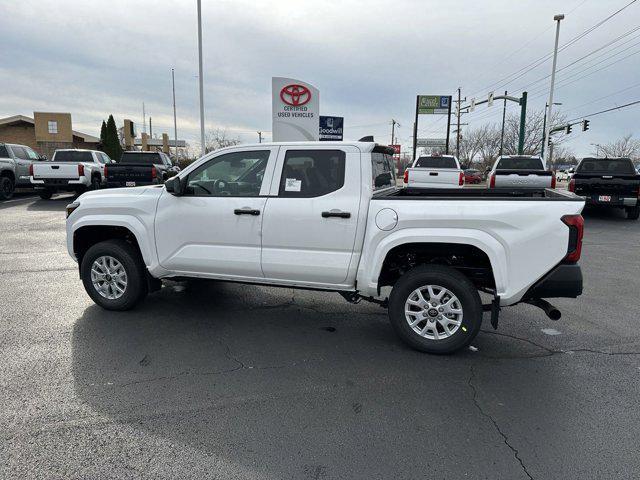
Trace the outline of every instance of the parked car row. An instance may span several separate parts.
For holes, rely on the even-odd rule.
[[[179,172],[180,168],[172,163],[168,155],[162,152],[124,151],[118,163],[105,153],[97,150],[75,149],[59,149],[55,151],[50,161],[45,157],[39,155],[26,145],[0,144],[0,200],[10,199],[16,188],[34,188],[41,198],[48,199],[56,192],[81,192],[102,188],[125,187],[156,184],[162,183]]]

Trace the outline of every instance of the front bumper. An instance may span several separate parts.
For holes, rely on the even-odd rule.
[[[576,298],[582,294],[583,288],[583,279],[580,266],[576,264],[560,264],[552,270],[529,289],[522,300],[553,298]]]

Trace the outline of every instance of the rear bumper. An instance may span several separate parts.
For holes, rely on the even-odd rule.
[[[37,179],[31,176],[30,183],[36,188],[52,188],[63,189],[67,188],[72,190],[88,186],[90,183],[86,177],[64,178],[49,178]]]
[[[580,266],[576,264],[560,264],[552,270],[529,289],[522,300],[552,298],[575,298],[581,295],[583,290],[583,279]]]
[[[129,181],[109,181],[108,178],[105,184],[106,188],[123,188],[128,187],[127,182]],[[160,182],[156,181],[133,181],[136,185],[130,185],[131,187],[156,185]]]
[[[615,207],[634,207],[640,205],[640,200],[636,197],[631,196],[627,197],[623,197],[614,195],[608,195],[612,199],[609,201],[601,201],[599,198],[604,195],[595,195],[591,196],[586,196],[586,205],[593,205]],[[605,197],[608,194],[604,194]]]

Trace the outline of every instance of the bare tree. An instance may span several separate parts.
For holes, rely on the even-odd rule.
[[[608,157],[627,157],[633,159],[638,159],[640,156],[640,140],[633,138],[632,134],[629,134],[607,144],[597,146],[596,155]]]
[[[534,110],[527,113],[525,123],[523,153],[525,155],[540,155],[542,146],[544,131],[544,120],[545,114],[544,110]],[[505,123],[505,130],[503,154],[508,155],[515,155],[518,151],[520,124],[520,116],[515,114],[508,114]],[[564,124],[567,116],[557,111],[552,115],[552,128]],[[560,134],[555,134],[553,139],[555,147],[564,142],[567,138]]]
[[[226,129],[224,130],[218,128],[210,131],[205,135],[205,151],[206,153],[227,147],[237,145],[240,143],[240,139],[237,137],[232,137],[228,136]]]

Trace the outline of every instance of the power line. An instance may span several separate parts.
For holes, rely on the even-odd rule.
[[[589,118],[595,116],[613,111],[618,110],[632,106],[638,104],[640,104],[640,100],[636,100],[636,101],[631,102],[624,105],[614,107],[597,112],[585,115],[580,116],[567,121],[567,123],[569,123],[580,119]]]
[[[495,86],[500,86],[501,89],[512,82],[523,76],[530,71],[540,66],[552,57],[553,52],[546,54],[534,61],[494,83],[482,90],[487,90]],[[639,0],[631,0],[631,1],[605,18],[576,36],[560,47],[558,51],[561,52],[589,34],[614,17]],[[471,95],[472,96],[483,91],[481,90]],[[518,75],[513,78],[512,79],[513,75]]]

